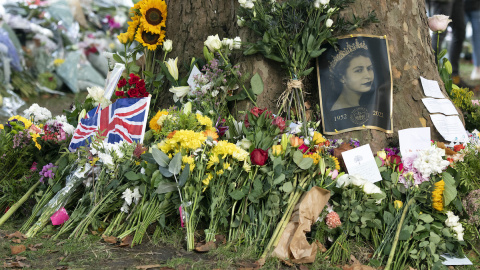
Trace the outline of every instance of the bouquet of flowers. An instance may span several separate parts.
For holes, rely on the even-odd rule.
[[[120,80],[117,85],[118,89],[115,93],[116,96],[120,98],[137,98],[148,97],[149,94],[146,89],[145,85],[145,81],[138,76],[132,73],[130,73],[128,82],[125,78],[120,79]]]

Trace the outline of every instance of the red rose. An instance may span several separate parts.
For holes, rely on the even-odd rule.
[[[139,80],[136,84],[136,87],[139,88],[145,88],[145,83],[143,79]]]
[[[117,85],[119,88],[120,88],[124,87],[127,83],[126,79],[124,78],[122,78]]]
[[[146,92],[146,88],[144,87],[139,87],[137,86],[136,88],[141,95],[144,95]]]
[[[398,165],[399,164],[401,164],[401,157],[397,155],[393,155],[388,157],[390,162],[390,163]]]
[[[400,163],[397,168],[397,172],[402,173],[403,173],[403,163]]]
[[[280,129],[281,132],[283,132],[286,126],[285,122],[283,118],[279,116],[280,117],[276,117],[273,121],[272,124],[276,126]]]
[[[122,91],[116,91],[115,94],[116,96],[120,97],[124,96],[124,92]]]
[[[128,93],[129,97],[133,97],[131,98],[137,97],[139,93],[138,89],[134,88],[132,88],[128,90]]]
[[[463,144],[459,144],[454,146],[454,150],[455,152],[459,152],[461,150],[465,148]]]
[[[252,164],[261,166],[265,165],[266,162],[268,158],[268,152],[262,149],[256,148],[258,149],[254,149],[251,153],[250,156]]]
[[[130,75],[129,84],[132,85],[138,83],[140,80],[140,78],[134,74],[132,72]]]

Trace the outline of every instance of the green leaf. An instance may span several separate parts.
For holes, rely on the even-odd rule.
[[[277,56],[272,54],[265,55],[266,58],[279,62],[282,62],[280,63],[284,62],[283,59]]]
[[[125,176],[128,180],[132,181],[135,180],[139,180],[140,178],[140,176],[135,173],[136,172],[130,171],[126,173],[125,172]]]
[[[313,71],[314,67],[312,67],[308,69],[303,72],[303,76],[307,76]]]
[[[326,49],[323,49],[319,50],[315,50],[311,52],[310,53],[310,57],[312,58],[316,58],[320,56],[325,50]]]
[[[444,202],[444,206],[448,206],[457,196],[457,190],[455,186],[455,181],[451,175],[449,173],[445,172],[442,174],[445,184],[444,188],[445,188],[443,195]]]
[[[415,233],[419,232],[425,229],[425,226],[419,224],[419,226],[418,224],[414,232]]]
[[[429,237],[430,242],[435,243],[433,244],[437,244],[440,243],[441,239],[441,237],[434,232],[431,231],[430,234],[430,239]]]
[[[227,96],[226,99],[227,101],[242,100],[246,99],[248,96],[246,91],[242,90],[239,90],[241,91],[236,94],[231,96]]]
[[[426,223],[432,223],[434,220],[431,215],[427,214],[421,214],[419,217],[419,219],[424,221]]]
[[[310,52],[313,50],[314,37],[313,35],[309,35],[307,43],[307,51]]]
[[[304,157],[300,163],[297,163],[297,166],[304,170],[306,170],[310,168],[313,164],[314,160],[312,158],[308,157],[305,158]]]
[[[281,174],[274,180],[273,184],[276,185],[277,185],[284,181],[286,177],[285,176],[283,173]]]
[[[394,218],[393,214],[387,211],[384,211],[384,213],[383,218],[386,224],[386,225],[390,225],[394,220]]]
[[[182,162],[182,157],[181,152],[178,152],[172,159],[169,164],[169,168],[168,166],[170,172],[175,175],[180,173]]]
[[[169,171],[167,167],[165,167],[159,166],[159,170],[161,174],[165,177],[169,178],[170,177],[174,175]]]
[[[160,150],[157,148],[152,148],[152,153],[153,157],[157,163],[158,164],[163,167],[167,167],[170,160],[168,156]]]
[[[258,73],[256,73],[251,79],[250,81],[252,89],[252,91],[255,95],[259,95],[263,92],[264,88],[263,80],[262,79]]]
[[[233,199],[237,201],[238,201],[244,198],[245,194],[240,190],[236,190],[228,194],[233,198],[231,199]]]
[[[172,182],[161,182],[157,188],[156,193],[158,194],[162,194],[170,192],[177,190],[177,184]]]
[[[255,44],[251,46],[246,49],[243,53],[245,55],[250,55],[254,54],[258,52],[257,46]]]
[[[294,190],[292,183],[290,182],[286,182],[286,184],[285,182],[281,188],[285,193],[289,193]]]
[[[116,62],[124,64],[125,62],[123,60],[118,54],[114,53],[113,56],[113,58]]]
[[[184,168],[181,175],[180,175],[178,187],[179,185],[180,189],[183,185],[184,186],[189,176],[190,172],[190,164],[187,163]]]
[[[153,156],[152,153],[146,153],[141,155],[142,160],[146,161],[148,163],[152,163],[152,164],[156,163],[156,161]],[[168,159],[168,156],[167,157]]]
[[[214,57],[214,55],[210,52],[206,46],[204,46],[203,49],[204,58],[205,58],[207,62],[210,62]]]
[[[296,150],[293,155],[293,161],[297,164],[301,162],[303,158],[303,153],[300,151]]]

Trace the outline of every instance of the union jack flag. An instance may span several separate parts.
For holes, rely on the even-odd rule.
[[[130,143],[135,142],[142,142],[145,130],[150,102],[150,97],[145,98],[127,98],[119,99],[115,102],[104,109],[99,110],[99,107],[95,108],[88,112],[85,118],[81,119],[75,131],[69,147],[69,151],[74,151],[81,146],[88,145],[91,140],[90,138],[95,135],[98,131],[101,136],[106,137],[106,141],[111,144],[125,140]]]

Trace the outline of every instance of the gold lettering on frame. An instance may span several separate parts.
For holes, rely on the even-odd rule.
[[[340,114],[342,115],[337,115],[334,117],[334,121],[339,121],[346,120],[347,118],[347,114]]]

